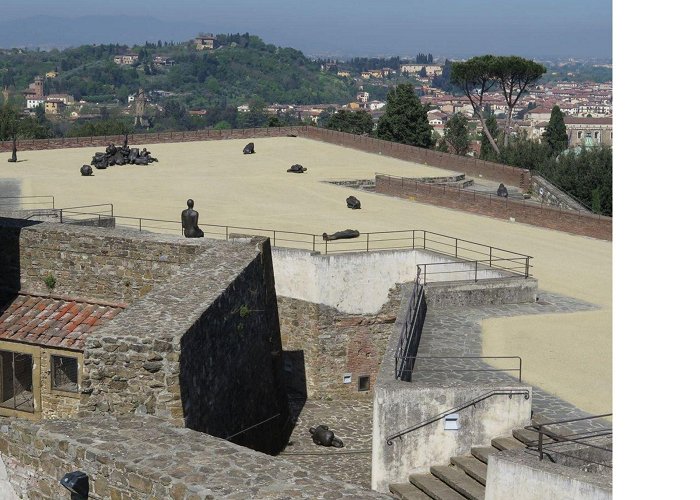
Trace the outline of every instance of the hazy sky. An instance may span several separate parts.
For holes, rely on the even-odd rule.
[[[66,17],[102,14],[146,15],[169,21],[187,21],[192,23],[193,35],[205,28],[221,32],[247,32],[261,36],[266,42],[297,48],[311,55],[340,53],[346,55],[414,55],[418,52],[431,52],[436,56],[463,57],[486,53],[538,56],[555,55],[581,57],[612,57],[612,0],[268,0],[32,0],[1,0],[0,17],[6,20],[30,17],[39,14]]]

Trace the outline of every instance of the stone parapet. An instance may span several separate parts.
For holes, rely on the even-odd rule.
[[[389,497],[306,470],[283,459],[267,455],[188,429],[173,427],[170,422],[156,417],[131,415],[113,416],[100,415],[78,420],[54,420],[34,423],[17,419],[4,420],[0,426],[0,471],[5,470],[4,477],[0,475],[0,497],[42,499],[68,498],[68,492],[58,482],[65,473],[80,470],[88,475],[90,483],[90,497],[98,499],[204,499],[233,498],[280,499],[297,498],[376,499]]]

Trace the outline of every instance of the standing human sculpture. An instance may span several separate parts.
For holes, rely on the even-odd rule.
[[[197,211],[193,209],[194,203],[193,199],[187,199],[187,209],[182,211],[181,218],[184,235],[188,238],[199,238],[204,236],[203,231],[198,226],[198,217],[199,215]]]

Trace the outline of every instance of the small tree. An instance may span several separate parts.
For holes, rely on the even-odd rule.
[[[555,105],[552,110],[549,122],[542,136],[544,142],[548,144],[553,153],[557,154],[567,149],[568,147],[568,137],[564,120],[564,116],[559,107]]]
[[[454,153],[458,155],[466,155],[469,150],[470,139],[468,119],[461,113],[456,113],[446,122],[445,129],[444,140],[451,148]]]
[[[425,148],[432,147],[432,129],[428,121],[427,112],[427,107],[422,105],[411,84],[405,83],[391,89],[388,94],[385,114],[379,119],[377,130],[377,136],[382,139]]]

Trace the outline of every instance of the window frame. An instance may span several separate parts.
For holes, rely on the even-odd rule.
[[[76,398],[80,398],[81,381],[81,370],[82,366],[80,357],[77,355],[67,355],[67,353],[48,350],[47,351],[49,358],[49,389],[50,393],[62,396]],[[54,358],[67,358],[75,360],[76,366],[76,391],[69,391],[57,388],[54,385]]]

